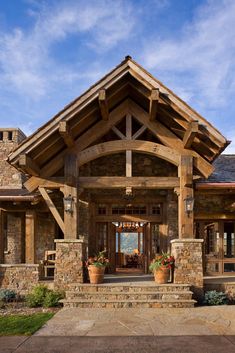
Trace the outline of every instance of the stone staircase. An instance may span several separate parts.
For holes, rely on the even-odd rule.
[[[77,307],[82,308],[167,308],[173,307],[177,308],[194,307],[196,301],[192,299],[192,293],[189,285],[181,284],[166,284],[158,285],[153,282],[147,283],[141,284],[143,283],[101,284],[96,285],[90,284],[72,284],[70,290],[66,292],[66,298],[61,301],[65,308]]]

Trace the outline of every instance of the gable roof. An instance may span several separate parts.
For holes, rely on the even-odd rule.
[[[128,99],[139,105],[145,112],[149,113],[152,89],[159,89],[159,103],[156,120],[168,129],[178,140],[182,142],[186,132],[192,122],[198,121],[199,127],[195,137],[190,148],[194,151],[206,161],[210,163],[224,150],[229,143],[224,136],[205,119],[201,116],[159,81],[133,60],[131,57],[127,56],[117,67],[92,86],[83,94],[74,100],[34,133],[19,145],[15,151],[11,153],[8,160],[12,164],[17,168],[23,170],[22,162],[20,166],[20,156],[23,155],[27,157],[30,162],[31,167],[24,170],[29,174],[34,171],[39,175],[41,170],[46,170],[49,165],[60,159],[60,163],[69,147],[59,130],[60,124],[62,121],[66,124],[71,141],[77,142],[82,135],[98,123],[102,118],[99,103],[99,93],[101,89],[105,89],[107,108],[110,114],[115,108]],[[59,162],[57,170],[61,165]]]

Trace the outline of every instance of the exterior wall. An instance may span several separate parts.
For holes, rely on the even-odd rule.
[[[66,239],[60,240],[55,240],[56,244],[56,254],[55,273],[54,280],[55,288],[58,288],[64,290],[68,289],[72,283],[82,283],[85,281],[84,266],[84,262],[87,257],[87,253],[86,252],[87,248],[87,244],[81,240],[70,239]]]
[[[169,190],[168,193],[166,201],[166,219],[167,229],[168,245],[168,249],[170,248],[170,244],[171,240],[178,238],[178,198],[176,194],[173,191]]]
[[[45,250],[54,250],[55,248],[54,240],[55,238],[55,222],[53,216],[49,213],[38,213],[37,216],[36,237],[36,260],[37,264],[40,260],[44,260],[45,252]]]
[[[4,263],[7,264],[16,264],[24,262],[24,230],[25,226],[24,219],[24,213],[8,213],[7,216],[7,250],[4,255]]]
[[[87,202],[80,200],[79,201],[79,205],[78,209],[79,211],[78,219],[79,225],[78,234],[80,238],[81,236],[87,242],[88,242],[89,228],[89,205]]]
[[[206,215],[204,214],[208,214],[208,219],[210,215],[210,214],[221,213],[227,213],[231,212],[232,217],[234,214],[234,194],[223,194],[223,191],[221,191],[221,194],[217,195],[210,194],[209,191],[206,194],[196,193],[195,198],[195,206],[194,208],[196,213]]]
[[[27,137],[18,129],[0,129],[0,133],[3,137],[0,141],[0,168],[1,172],[0,177],[0,188],[4,189],[11,188],[17,189],[22,187],[23,183],[26,179],[26,177],[7,162],[8,155],[17,147],[19,143]],[[8,133],[12,134],[12,139],[9,139]]]
[[[20,265],[0,265],[0,288],[5,288],[13,290],[17,292],[18,294],[23,295],[27,294],[34,286],[38,284],[39,278],[39,265],[22,264]]]
[[[220,281],[217,282],[214,280],[210,282],[211,281],[207,280],[206,281],[204,284],[204,290],[207,291],[215,290],[219,292],[221,291],[227,294],[228,297],[230,301],[232,301],[234,304],[235,298],[235,282],[228,282]]]

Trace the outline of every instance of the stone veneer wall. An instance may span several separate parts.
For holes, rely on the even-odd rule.
[[[175,239],[171,241],[172,249],[172,254],[175,258],[174,283],[179,284],[190,284],[194,293],[195,298],[200,301],[203,296],[203,270],[202,247],[203,239]]]
[[[83,240],[77,239],[55,239],[56,247],[56,258],[55,269],[54,282],[55,288],[65,290],[69,288],[71,283],[83,283],[85,280],[84,266],[84,262],[86,258],[87,252],[87,244]]]
[[[7,264],[15,264],[24,262],[24,231],[25,227],[24,218],[24,213],[8,213],[7,216],[7,250],[4,255],[4,263]]]
[[[28,293],[34,286],[38,284],[39,280],[39,265],[31,264],[16,264],[12,265],[0,264],[0,288],[5,288],[13,290],[20,295],[24,295]]]
[[[82,200],[79,200],[79,215],[78,213],[79,225],[78,234],[83,236],[85,241],[88,242],[89,226],[89,203]]]
[[[25,175],[17,170],[7,162],[8,155],[17,147],[19,143],[25,139],[26,137],[21,130],[17,129],[0,129],[0,131],[3,135],[3,139],[0,142],[0,168],[1,172],[0,177],[0,188],[6,189],[9,188],[13,188],[15,189],[22,188],[23,183],[26,179]],[[12,133],[12,139],[9,139],[8,133]]]
[[[166,214],[167,231],[168,245],[168,251],[170,248],[170,244],[171,240],[176,239],[178,236],[178,199],[177,195],[172,191],[174,190],[168,190],[168,192],[166,202],[166,209],[167,207]]]

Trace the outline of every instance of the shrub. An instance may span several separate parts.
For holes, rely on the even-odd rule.
[[[16,294],[15,291],[7,289],[0,289],[0,301],[8,302],[16,298]]]
[[[29,294],[26,297],[26,302],[29,307],[41,307],[39,306],[47,307],[51,307],[58,306],[59,304],[59,300],[63,298],[64,296],[62,292],[50,290],[44,285],[39,285],[35,287],[34,287],[33,291]]]
[[[51,290],[46,293],[43,303],[43,307],[47,307],[46,308],[50,307],[54,307],[59,305],[59,300],[63,298],[64,296],[61,292],[55,291],[51,291]]]
[[[213,291],[208,291],[205,293],[204,300],[204,304],[209,305],[223,305],[228,303],[228,299],[225,293],[221,292],[217,292],[216,290],[211,290]]]

